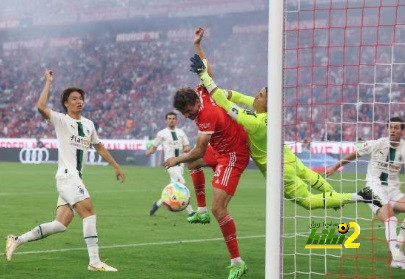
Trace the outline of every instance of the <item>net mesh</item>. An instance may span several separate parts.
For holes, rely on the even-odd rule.
[[[404,119],[405,105],[405,0],[312,0],[285,0],[284,51],[284,140],[304,164],[324,175],[326,169],[365,141],[385,137],[387,119],[398,116]],[[403,270],[390,268],[391,258],[385,238],[384,224],[377,220],[367,205],[362,203],[347,204],[342,209],[305,209],[290,197],[285,197],[283,212],[283,277],[291,278],[404,278]],[[361,245],[359,249],[304,249],[312,228],[318,224],[320,228],[317,233],[321,235],[321,230],[343,222],[357,222],[362,230],[356,241]],[[368,159],[362,157],[345,167],[342,172],[335,174],[327,179],[336,191],[342,193],[356,193],[365,186],[365,176]],[[308,186],[308,190],[315,195],[321,193]],[[311,185],[315,181],[306,181]]]

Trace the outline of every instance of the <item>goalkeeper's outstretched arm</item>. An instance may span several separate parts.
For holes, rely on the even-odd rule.
[[[197,73],[203,83],[203,84],[212,97],[220,107],[224,108],[230,116],[236,120],[237,122],[245,127],[248,133],[255,133],[258,129],[261,123],[254,112],[243,109],[238,106],[229,100],[228,99],[228,92],[217,87],[212,78],[207,72],[205,64],[196,53],[190,60],[192,62],[190,66],[190,71]],[[253,97],[251,102],[253,104]],[[245,95],[238,93],[243,96]]]

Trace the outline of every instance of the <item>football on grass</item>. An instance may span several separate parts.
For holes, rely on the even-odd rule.
[[[180,183],[176,182],[168,184],[164,189],[163,188],[161,199],[162,197],[163,205],[171,211],[175,211],[175,212],[184,210],[186,208],[190,201],[190,193],[187,187],[184,185]]]

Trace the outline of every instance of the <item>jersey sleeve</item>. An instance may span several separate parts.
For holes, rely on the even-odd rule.
[[[371,154],[377,145],[378,145],[379,141],[375,140],[370,140],[365,142],[362,147],[361,147],[356,150],[359,155],[362,156],[369,154]]]
[[[237,123],[245,127],[248,133],[255,133],[260,125],[260,120],[254,112],[249,110],[244,109],[238,106],[228,99],[222,89],[217,89],[211,97],[214,99],[218,106],[222,107]],[[235,90],[231,92],[236,92]]]
[[[198,115],[198,127],[199,133],[206,134],[212,134],[215,132],[215,128],[217,121],[217,114],[212,112],[208,110],[207,110]]]
[[[247,106],[251,108],[253,108],[254,97],[245,95],[239,92],[232,90],[232,95],[230,99],[231,102]]]
[[[50,110],[50,117],[48,121],[48,122],[56,128],[62,125],[64,116],[64,114]]]
[[[155,138],[152,143],[154,145],[152,146],[158,147],[161,143],[162,145],[163,139],[163,137],[161,132],[158,132]]]
[[[98,136],[94,123],[92,123],[92,127],[93,127],[91,135],[91,144],[99,144],[101,142]]]

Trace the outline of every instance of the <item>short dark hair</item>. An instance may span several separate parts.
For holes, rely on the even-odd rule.
[[[168,116],[171,115],[175,116],[177,119],[177,114],[174,112],[168,112],[167,114],[166,112],[165,118],[167,121]]]
[[[61,94],[61,102],[63,109],[64,107],[65,112],[67,112],[67,109],[64,104],[68,99],[71,93],[76,92],[78,92],[82,97],[84,101],[85,97],[85,93],[84,90],[81,89],[76,87],[69,87],[65,89],[64,89]]]
[[[189,105],[194,105],[198,99],[199,97],[195,91],[195,90],[189,87],[185,87],[178,90],[176,92],[174,96],[173,102],[173,106],[182,113],[184,111],[186,106]]]
[[[404,130],[405,128],[405,124],[402,118],[398,117],[392,117],[387,123],[387,128],[389,128],[389,123],[393,122],[397,122],[401,123],[401,130]]]

